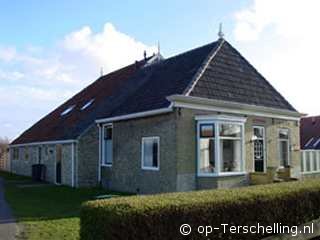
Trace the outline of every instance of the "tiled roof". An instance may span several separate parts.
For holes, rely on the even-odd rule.
[[[282,109],[296,111],[285,99],[281,94],[277,92],[263,76],[235,49],[227,42],[225,42],[212,61],[190,94],[192,96],[220,100],[242,103],[255,105]]]
[[[225,42],[218,48],[222,42],[220,40],[147,66],[144,61],[133,64],[100,78],[38,122],[16,139],[12,144],[71,139],[75,139],[97,119],[113,117],[168,107],[170,103],[165,97],[176,94],[184,94],[193,82],[211,55],[217,51],[217,53],[201,76],[189,95],[193,96],[244,103],[295,111],[293,107],[257,72],[229,43]],[[61,117],[61,113],[71,106],[75,106],[73,110]],[[83,110],[80,109],[92,99],[94,99],[90,106]]]
[[[306,117],[301,119],[300,126],[300,141],[301,149],[320,149],[320,116],[317,116],[313,117]]]

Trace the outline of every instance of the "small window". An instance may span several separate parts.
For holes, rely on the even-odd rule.
[[[94,102],[94,99],[91,99],[91,100],[84,104],[81,108],[81,110],[85,110],[87,108]]]
[[[112,140],[113,130],[112,126],[105,126],[103,129],[103,160],[102,164],[104,165],[111,166],[113,161],[113,142]]]
[[[24,156],[25,156],[24,160],[28,161],[30,156],[30,152],[28,147],[25,147],[24,150]]]
[[[159,150],[160,138],[158,137],[146,137],[142,138],[142,169],[153,170],[159,170]]]
[[[13,148],[13,160],[19,160],[19,148]]]
[[[66,109],[60,114],[62,116],[67,115],[69,113],[74,109],[75,105],[71,105],[73,106],[70,106]]]

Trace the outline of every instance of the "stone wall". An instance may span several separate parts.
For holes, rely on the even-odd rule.
[[[77,157],[78,161],[76,163],[76,181],[78,187],[84,187],[97,186],[98,182],[99,145],[99,130],[96,124],[94,124],[81,135],[78,140],[77,153]]]
[[[151,117],[118,122],[113,123],[113,165],[110,167],[102,167],[102,184],[112,190],[130,192],[147,193],[172,192],[177,190],[176,184],[177,180],[176,176],[176,146],[175,113],[168,114]],[[160,137],[160,167],[159,171],[143,170],[141,164],[141,145],[142,137],[150,137],[155,136]]]
[[[19,159],[14,159],[13,152],[13,147],[10,148],[11,168],[11,172],[21,175],[28,176],[32,176],[32,165],[40,163],[46,165],[46,181],[53,183],[57,182],[56,181],[56,151],[57,145],[52,144],[42,145],[23,146],[17,147],[19,150]],[[72,171],[71,167],[72,165],[71,156],[72,144],[61,144],[62,150],[62,184],[71,186],[72,182]],[[41,147],[41,160],[40,162],[39,155],[39,147]]]

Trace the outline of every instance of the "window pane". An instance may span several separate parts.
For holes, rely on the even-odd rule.
[[[143,166],[146,167],[150,167],[157,168],[158,166],[159,158],[158,160],[159,146],[158,139],[154,138],[147,138],[143,139]]]
[[[204,124],[200,125],[200,137],[214,137],[214,125],[212,124]]]
[[[241,141],[239,140],[229,140],[223,139],[225,140],[220,140],[220,150],[221,170],[223,172],[240,172],[241,170]]]
[[[305,154],[306,158],[305,162],[306,160],[306,172],[312,171],[311,170],[311,165],[310,156],[310,152],[306,152]]]
[[[220,136],[223,137],[241,137],[241,127],[240,125],[230,124],[220,124],[219,133]]]
[[[288,166],[288,159],[289,155],[288,148],[288,141],[280,141],[280,166]]]
[[[313,164],[313,171],[317,171],[317,163],[316,152],[314,151],[312,152]]]
[[[263,128],[259,128],[255,127],[254,130],[254,136],[257,138],[264,138],[264,129]]]
[[[289,139],[288,132],[289,131],[285,129],[281,129],[280,131],[279,129],[279,138],[282,139]]]
[[[113,131],[112,127],[108,126],[104,128],[104,164],[112,164],[113,160],[112,161],[113,155],[113,150],[112,135],[112,131]]]
[[[301,151],[300,158],[301,168],[301,172],[302,172],[306,171],[304,169],[304,161],[305,161],[304,157],[304,153],[305,152]]]
[[[200,156],[199,169],[201,173],[211,173],[215,172],[215,154],[214,149],[215,149],[214,145],[214,140],[212,139],[200,139]]]

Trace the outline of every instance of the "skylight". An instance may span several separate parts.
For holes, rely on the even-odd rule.
[[[310,145],[314,138],[313,137],[310,139],[309,140],[305,145],[305,147],[309,147],[307,146]]]
[[[60,115],[63,116],[67,114],[72,111],[75,106],[76,105],[71,105],[73,106],[70,106],[61,113]]]
[[[320,140],[320,138],[318,138],[318,139],[313,145],[313,147],[315,147],[319,144]]]
[[[85,110],[87,108],[94,102],[94,99],[91,99],[91,100],[84,104],[81,108],[81,110]]]

